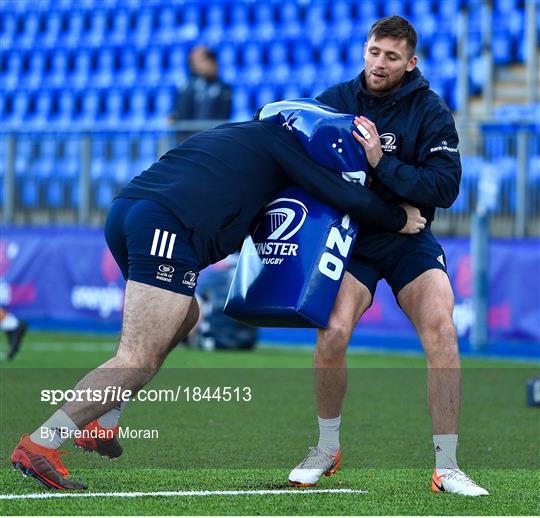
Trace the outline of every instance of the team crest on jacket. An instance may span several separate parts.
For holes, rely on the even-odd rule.
[[[381,147],[383,152],[390,153],[395,153],[397,149],[396,139],[396,135],[393,133],[387,132],[380,135]]]

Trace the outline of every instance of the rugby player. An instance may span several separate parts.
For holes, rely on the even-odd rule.
[[[338,294],[328,327],[318,331],[314,362],[316,394],[319,429],[319,443],[289,474],[289,484],[297,486],[313,486],[323,474],[333,474],[339,466],[341,458],[339,435],[341,408],[346,389],[346,349],[356,324],[371,304],[378,281],[384,278],[392,289],[399,306],[414,324],[426,354],[428,366],[428,399],[432,419],[435,466],[431,481],[433,491],[475,496],[489,494],[460,470],[456,458],[460,397],[460,364],[456,333],[452,320],[454,297],[446,270],[446,258],[443,250],[430,231],[436,207],[449,208],[458,195],[461,170],[457,134],[451,112],[441,98],[429,88],[429,84],[417,67],[416,45],[418,37],[413,26],[401,16],[381,18],[372,25],[364,49],[365,68],[354,80],[336,85],[323,92],[317,99],[341,112],[363,114],[354,120],[360,134],[355,132],[354,137],[366,152],[373,189],[382,199],[395,204],[407,202],[419,207],[429,224],[417,235],[400,235],[373,227],[359,237]]]
[[[314,162],[290,130],[272,122],[251,121],[227,124],[196,134],[168,152],[124,188],[113,203],[105,225],[107,243],[127,282],[121,335],[116,355],[79,381],[74,390],[105,393],[107,387],[114,386],[136,393],[155,375],[168,353],[189,331],[197,321],[198,307],[194,294],[199,271],[239,249],[257,213],[286,186],[293,181],[324,202],[334,205],[359,221],[389,232],[414,234],[423,229],[426,219],[410,204],[399,206],[383,202],[367,188],[347,182],[341,175]],[[118,457],[122,452],[115,436],[121,408],[117,399],[105,403],[98,401],[68,401],[33,433],[24,435],[10,457],[13,465],[53,489],[86,489],[85,485],[71,479],[60,457],[59,447],[69,435],[82,428],[96,432],[110,431],[88,441],[77,440],[78,445],[111,457]]]

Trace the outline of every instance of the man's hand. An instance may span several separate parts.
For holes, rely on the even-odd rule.
[[[426,220],[425,218],[421,216],[419,209],[408,204],[406,203],[399,205],[406,211],[407,217],[407,221],[405,225],[398,233],[405,234],[414,234],[418,233],[425,228]]]
[[[365,117],[361,116],[362,117],[355,117],[354,124],[358,131],[352,131],[353,136],[363,147],[366,153],[367,159],[371,167],[375,168],[378,164],[383,155],[380,143],[380,138],[375,124]]]

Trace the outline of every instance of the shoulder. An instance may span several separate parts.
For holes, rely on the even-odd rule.
[[[316,100],[329,105],[343,112],[348,111],[348,105],[355,100],[357,87],[358,77],[349,81],[340,83],[337,84],[328,88],[316,97]]]
[[[423,89],[418,91],[416,96],[415,103],[418,110],[431,118],[443,115],[451,118],[452,116],[450,109],[442,97],[432,90],[428,88],[429,89]]]

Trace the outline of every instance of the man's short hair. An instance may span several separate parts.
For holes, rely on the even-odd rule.
[[[384,17],[375,22],[371,27],[368,36],[368,41],[372,36],[376,39],[387,37],[398,40],[405,39],[407,43],[407,47],[409,51],[409,58],[413,57],[416,53],[417,39],[417,35],[416,31],[409,21],[400,16],[391,16],[387,17]]]

